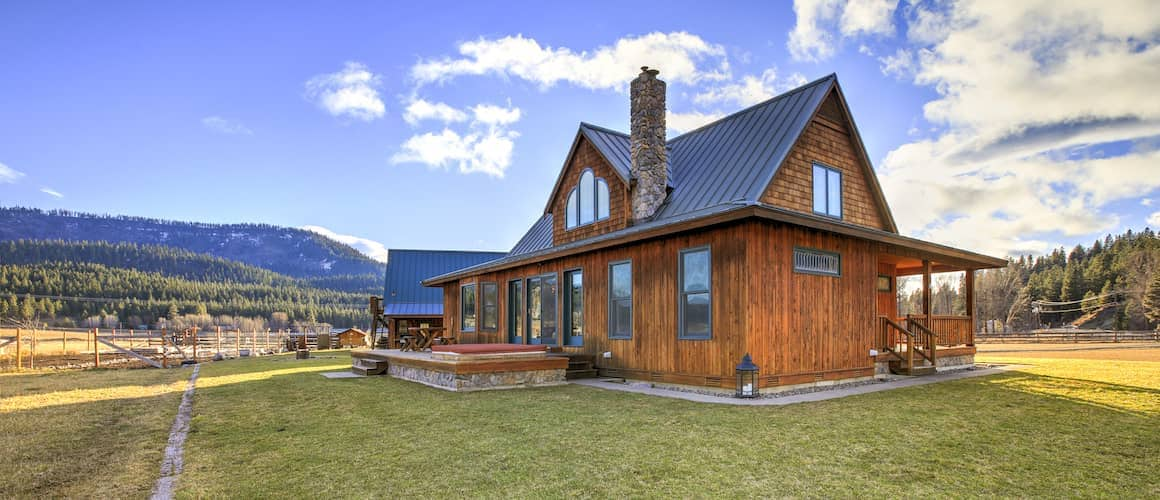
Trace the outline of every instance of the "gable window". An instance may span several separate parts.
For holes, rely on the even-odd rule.
[[[799,273],[816,274],[831,276],[840,276],[840,255],[836,253],[804,248],[794,248],[793,254],[794,266],[794,271]]]
[[[461,305],[461,315],[460,319],[461,331],[468,332],[474,332],[476,328],[476,293],[475,284],[466,284],[461,287],[460,307]]]
[[[709,246],[682,250],[680,254],[679,271],[680,290],[678,307],[679,311],[678,325],[679,329],[678,336],[682,339],[711,339],[711,256]]]
[[[632,339],[632,266],[631,261],[612,262],[609,266],[609,338],[616,339]]]
[[[609,218],[609,194],[607,182],[602,178],[596,178],[591,169],[585,169],[581,174],[578,185],[572,189],[567,198],[565,220],[567,229],[570,229]]]
[[[814,163],[813,168],[813,211],[819,214],[842,219],[842,190],[841,186],[842,176],[841,172],[836,169]]]
[[[498,285],[494,282],[486,282],[482,284],[482,309],[481,328],[485,331],[496,331],[498,327]]]

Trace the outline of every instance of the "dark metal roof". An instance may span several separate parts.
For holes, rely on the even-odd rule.
[[[421,281],[430,277],[504,257],[506,253],[498,252],[446,251],[430,250],[409,250],[389,249],[384,292],[384,302],[388,308],[393,304],[409,303],[414,304],[442,304],[442,291],[437,288],[422,287]]]
[[[551,239],[551,214],[546,212],[505,258],[438,276],[428,275],[428,281],[434,281],[466,272],[491,268],[512,262],[526,260],[608,240],[627,237],[666,226],[730,212],[747,206],[778,211],[761,203],[761,196],[816,112],[832,90],[841,94],[836,75],[832,74],[669,140],[670,193],[653,217],[627,228],[555,247]],[[631,143],[628,135],[581,122],[579,134],[587,138],[626,180],[631,178],[630,159]],[[891,221],[889,234],[897,236]]]
[[[833,74],[669,140],[669,158],[674,188],[653,219],[662,220],[725,203],[739,203],[755,204],[813,115],[825,98],[837,79]]]
[[[583,122],[580,125],[580,131],[590,142],[607,160],[626,183],[631,179],[631,148],[629,135]]]
[[[553,246],[553,215],[550,213],[545,213],[525,234],[507,255],[510,256],[523,254],[540,250]]]

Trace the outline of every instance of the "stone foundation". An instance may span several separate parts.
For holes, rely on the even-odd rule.
[[[940,372],[967,369],[975,367],[974,360],[974,354],[965,354],[956,356],[938,357],[936,371]]]
[[[459,392],[553,386],[565,384],[565,369],[559,369],[461,374],[427,368],[391,363],[387,374],[397,378],[416,382],[436,388]]]

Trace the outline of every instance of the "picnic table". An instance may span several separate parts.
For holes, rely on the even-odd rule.
[[[412,327],[407,329],[407,333],[400,338],[401,346],[401,351],[417,351],[428,350],[435,342],[439,342],[444,345],[455,343],[454,338],[443,336],[445,329],[441,327]]]

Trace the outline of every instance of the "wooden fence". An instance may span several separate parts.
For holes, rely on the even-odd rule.
[[[1072,343],[1095,342],[1160,342],[1160,332],[1154,331],[1081,330],[1076,329],[1072,330],[1055,330],[1003,333],[976,333],[976,340],[981,343]]]
[[[296,348],[304,341],[308,349],[319,348],[318,335],[311,333],[276,331],[246,332],[216,329],[212,330],[191,329],[183,331],[116,329],[30,329],[2,328],[0,332],[0,369],[16,370],[52,366],[98,367],[129,362],[138,362],[157,367],[175,366],[186,360],[198,360],[216,357],[236,357],[277,353]]]

